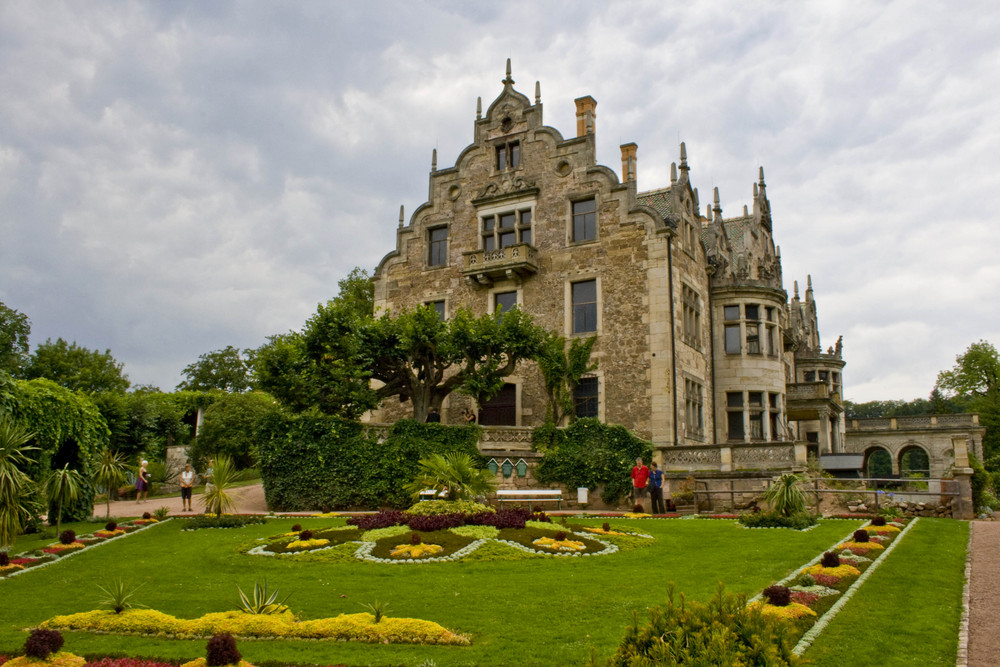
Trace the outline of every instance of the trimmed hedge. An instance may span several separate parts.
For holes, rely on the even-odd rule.
[[[431,454],[458,451],[468,453],[480,464],[486,464],[476,448],[479,432],[478,426],[447,426],[439,424],[424,424],[411,420],[402,420],[393,425],[386,440],[381,442],[360,423],[329,415],[280,413],[265,416],[260,423],[260,468],[268,506],[276,511],[324,510],[353,508],[408,507],[412,502],[402,488],[405,483],[415,478],[418,460]]]
[[[541,484],[561,483],[570,488],[586,487],[593,491],[603,485],[601,497],[605,503],[614,504],[631,493],[632,485],[630,474],[636,459],[640,457],[647,462],[651,460],[652,444],[634,435],[623,426],[605,424],[596,419],[577,419],[564,429],[558,429],[550,424],[534,429],[533,446],[544,455],[534,474]]]

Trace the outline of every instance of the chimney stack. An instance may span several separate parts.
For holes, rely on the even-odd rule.
[[[620,146],[622,162],[622,176],[623,182],[632,182],[636,181],[637,159],[636,161],[637,144],[633,142]]]
[[[583,136],[586,134],[595,134],[596,110],[597,101],[589,95],[575,100],[576,107],[577,129],[577,136]]]

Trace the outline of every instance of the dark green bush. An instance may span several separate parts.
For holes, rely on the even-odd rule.
[[[431,454],[458,451],[470,454],[478,464],[486,464],[477,451],[478,426],[450,426],[403,420],[396,423],[385,440],[380,442],[359,423],[334,416],[278,413],[266,416],[260,423],[260,468],[269,507],[281,511],[354,508],[408,507],[412,500],[401,487],[416,476],[418,460]]]
[[[640,626],[637,612],[610,664],[620,667],[636,667],[652,665],[737,665],[771,667],[799,665],[801,660],[792,653],[793,642],[783,621],[766,619],[756,606],[747,607],[745,596],[725,593],[721,584],[715,597],[706,604],[685,600],[682,593],[680,604],[675,604],[673,584],[670,584],[667,605],[650,607],[650,622]]]
[[[739,521],[745,526],[751,528],[780,527],[802,530],[811,526],[817,523],[816,517],[807,513],[795,513],[788,517],[772,512],[762,512],[756,513],[740,514]]]
[[[561,483],[571,488],[587,487],[592,491],[603,485],[602,500],[610,505],[631,494],[632,486],[630,472],[639,456],[648,461],[652,453],[652,444],[638,438],[622,426],[602,424],[598,419],[588,419],[575,420],[566,429],[557,429],[551,425],[540,426],[533,432],[533,447],[544,455],[534,474],[541,484]]]

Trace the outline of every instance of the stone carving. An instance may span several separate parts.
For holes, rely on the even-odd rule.
[[[518,176],[505,176],[500,179],[489,183],[478,192],[477,199],[531,189],[535,187],[534,181]]]
[[[780,467],[784,465],[794,464],[794,447],[790,445],[765,445],[763,446],[749,446],[732,448],[733,463],[752,464],[757,463],[769,465],[761,467]],[[780,464],[775,466],[772,464]]]
[[[716,447],[697,447],[693,448],[673,448],[662,450],[663,462],[664,467],[674,464],[683,465],[719,465],[721,462],[721,456],[720,449]]]

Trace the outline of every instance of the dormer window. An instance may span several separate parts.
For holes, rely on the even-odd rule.
[[[520,161],[520,148],[519,141],[512,141],[496,145],[496,170],[501,171],[508,169],[518,169]]]

